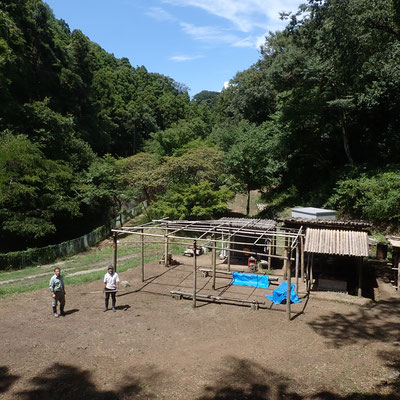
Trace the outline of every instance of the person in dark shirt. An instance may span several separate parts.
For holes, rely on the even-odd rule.
[[[65,303],[65,287],[63,279],[60,268],[56,267],[54,270],[54,275],[50,278],[49,288],[51,292],[52,296],[52,307],[54,316],[57,317],[60,315],[63,316],[65,315],[64,311]],[[60,304],[60,314],[57,313],[57,305],[58,301]]]

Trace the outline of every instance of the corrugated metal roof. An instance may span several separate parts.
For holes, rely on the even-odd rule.
[[[305,239],[305,252],[323,254],[327,254],[348,256],[368,257],[368,235],[366,232],[343,230],[317,229],[308,228],[307,227]]]
[[[223,224],[229,226],[242,228],[243,227],[254,229],[259,229],[264,230],[273,228],[277,225],[276,221],[267,219],[260,219],[242,218],[238,218],[224,217],[212,222],[215,224]]]
[[[387,238],[389,242],[393,247],[398,247],[399,249],[400,245],[400,237],[392,236],[388,236]]]
[[[304,227],[311,226],[317,227],[321,228],[326,227],[330,229],[338,229],[363,230],[367,230],[373,226],[369,223],[364,221],[343,221],[337,220],[319,219],[315,219],[295,218],[291,217],[289,218],[278,218],[277,221],[282,222],[286,225],[294,225],[298,226],[303,225]]]

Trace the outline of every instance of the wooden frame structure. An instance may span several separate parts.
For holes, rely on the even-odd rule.
[[[231,254],[240,253],[266,258],[269,268],[273,259],[283,260],[284,270],[284,278],[288,283],[287,299],[290,299],[291,281],[291,267],[292,261],[296,260],[295,269],[296,287],[298,287],[299,271],[299,258],[301,265],[301,276],[304,277],[304,253],[303,248],[304,240],[302,229],[278,228],[275,221],[258,219],[247,219],[223,218],[219,220],[199,221],[172,221],[167,219],[155,220],[143,225],[131,227],[122,227],[118,229],[113,229],[113,258],[114,268],[117,269],[117,236],[132,234],[140,236],[141,250],[141,265],[142,283],[145,279],[145,267],[144,262],[145,238],[158,238],[157,243],[163,243],[164,247],[163,265],[168,268],[168,258],[170,241],[174,240],[174,244],[192,245],[195,250],[199,244],[207,245],[212,253],[212,289],[215,290],[217,249],[222,249],[226,253],[227,267],[230,272]],[[251,303],[257,309],[259,301],[224,298],[220,296],[205,296],[197,294],[197,275],[198,269],[196,252],[193,254],[193,268],[194,276],[192,293],[179,292],[170,294],[192,297],[194,309],[198,298],[205,297],[220,300]],[[291,302],[287,300],[286,307],[287,320],[291,320]],[[239,250],[238,246],[248,245],[250,243],[253,250]],[[279,248],[281,254],[277,254]]]
[[[387,238],[389,242],[392,247],[392,267],[391,267],[394,272],[395,278],[392,283],[394,288],[397,290],[398,294],[400,294],[400,237],[390,236],[391,237],[387,237]]]

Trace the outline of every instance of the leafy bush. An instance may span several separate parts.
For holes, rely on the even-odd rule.
[[[363,175],[358,179],[346,179],[338,182],[333,194],[325,205],[336,209],[342,214],[354,218],[368,220],[376,224],[386,223],[393,226],[397,225],[400,218],[400,173],[396,172],[383,172],[369,176]]]
[[[207,182],[197,185],[175,185],[170,188],[151,205],[149,209],[149,215],[154,219],[164,217],[168,217],[172,219],[206,219],[225,212],[227,208],[227,201],[233,197],[233,193],[226,189],[214,190],[212,183]]]

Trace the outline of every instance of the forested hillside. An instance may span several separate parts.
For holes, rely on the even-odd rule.
[[[400,3],[396,0],[310,0],[294,15],[282,15],[289,23],[284,31],[269,34],[261,50],[259,62],[233,77],[228,88],[219,93],[204,91],[190,98],[187,87],[169,77],[148,72],[144,66],[133,67],[127,59],[116,59],[78,30],[71,32],[66,21],[55,19],[50,8],[41,0],[12,0],[0,3],[0,252],[39,246],[75,237],[104,222],[125,203],[146,199],[150,204],[148,217],[205,218],[222,214],[226,209],[226,203],[235,191],[261,190],[268,207],[265,212],[270,216],[286,206],[327,206],[339,210],[345,217],[367,219],[384,228],[398,229],[400,219],[400,155],[398,151],[400,127]]]
[[[286,15],[288,23],[286,30],[268,35],[262,48],[259,62],[234,77],[229,88],[222,93],[218,108],[219,129],[214,132],[217,142],[224,147],[231,170],[238,175],[249,188],[266,188],[266,200],[272,208],[287,205],[328,206],[339,210],[346,217],[367,219],[377,224],[396,226],[399,222],[400,214],[399,140],[400,133],[400,2],[393,0],[372,1],[368,0],[312,0],[299,8],[297,15]],[[243,162],[254,168],[254,173],[250,174],[243,167]],[[250,154],[258,155],[254,161],[245,158]],[[233,144],[229,143],[229,137],[238,138]]]

